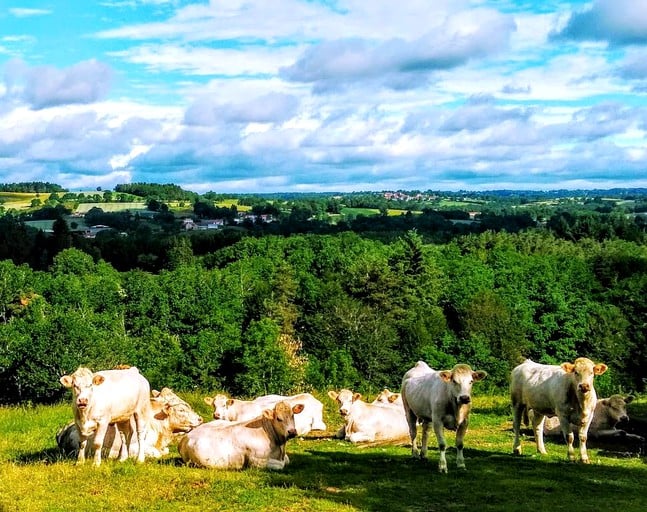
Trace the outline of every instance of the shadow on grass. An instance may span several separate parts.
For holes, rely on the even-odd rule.
[[[647,500],[642,485],[635,485],[647,478],[647,470],[598,464],[585,465],[527,455],[523,456],[465,448],[467,470],[458,470],[455,465],[455,449],[447,449],[448,474],[438,473],[438,451],[430,449],[428,460],[413,459],[406,448],[399,454],[372,449],[354,450],[350,451],[309,449],[302,453],[290,454],[291,464],[282,472],[268,472],[266,478],[269,486],[300,489],[311,498],[321,499],[366,510],[403,512],[477,508],[481,510],[522,510],[532,504],[532,509],[582,511],[597,510],[613,496],[614,508],[632,512],[647,510]]]
[[[49,464],[57,463],[57,462],[73,460],[74,458],[65,454],[57,447],[53,447],[41,451],[21,453],[11,460],[17,464],[25,465],[42,463]]]

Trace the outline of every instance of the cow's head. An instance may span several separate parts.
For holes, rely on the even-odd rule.
[[[153,397],[151,401],[153,408],[155,418],[159,420],[167,420],[170,430],[174,433],[185,433],[202,424],[203,420],[188,404],[168,388],[163,388],[161,392],[154,390],[152,392]]]
[[[390,404],[396,402],[401,397],[400,393],[391,392],[388,388],[384,388],[377,396],[374,401],[374,403],[383,404]]]
[[[87,408],[91,401],[94,386],[101,385],[105,380],[103,376],[98,374],[93,374],[92,371],[84,367],[79,367],[72,375],[65,375],[60,378],[61,385],[71,389],[73,393],[74,406],[81,411]]]
[[[444,370],[439,372],[440,378],[449,385],[450,392],[457,406],[463,405],[467,405],[471,403],[471,392],[473,382],[483,380],[488,374],[484,371],[473,371],[469,365],[463,364],[457,364],[450,370]]]
[[[561,364],[561,368],[567,373],[572,375],[576,389],[581,393],[585,395],[594,389],[593,382],[594,376],[603,374],[608,368],[604,363],[594,364],[590,359],[583,357],[579,357],[573,363],[567,362]]]
[[[286,402],[282,401],[275,404],[274,409],[265,409],[263,412],[263,417],[271,421],[275,433],[279,439],[289,439],[295,437],[297,433],[294,420],[294,415],[302,412],[304,408],[304,405],[300,403],[291,406]]]
[[[363,396],[359,393],[354,393],[347,389],[343,389],[338,392],[331,390],[328,392],[328,396],[339,404],[339,411],[341,416],[344,417],[350,413],[352,405],[355,401],[360,400]]]
[[[218,394],[213,397],[205,397],[204,400],[206,404],[211,406],[214,408],[213,417],[216,420],[233,420],[236,418],[231,418],[230,407],[234,404],[234,400],[222,394]]]
[[[620,422],[624,422],[629,421],[629,419],[626,406],[633,401],[634,397],[630,395],[626,397],[619,395],[613,395],[608,398],[598,400],[596,407],[595,414],[598,415],[599,411],[603,411],[610,424],[613,426]]]

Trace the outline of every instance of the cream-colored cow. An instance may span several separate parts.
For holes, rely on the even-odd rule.
[[[520,427],[523,416],[531,408],[534,412],[532,426],[535,438],[537,451],[542,454],[546,453],[543,437],[545,417],[556,415],[559,419],[561,429],[567,444],[568,457],[571,461],[575,459],[573,424],[578,432],[580,447],[580,458],[583,463],[590,463],[586,447],[588,431],[593,418],[597,397],[594,385],[594,376],[603,374],[608,368],[604,363],[595,364],[589,358],[579,357],[573,363],[567,362],[557,365],[538,364],[528,359],[513,369],[511,377],[511,397],[513,413],[513,427],[514,433],[513,452],[521,455]]]
[[[184,463],[207,468],[240,469],[247,467],[257,467],[271,469],[282,469],[290,462],[285,450],[286,442],[297,435],[294,419],[303,409],[303,404],[290,405],[282,400],[271,408],[265,409],[259,417],[249,420],[227,424],[221,420],[204,424],[192,430],[179,443],[178,449]]]
[[[144,436],[151,416],[150,393],[150,385],[146,378],[140,374],[138,368],[99,371],[95,373],[83,366],[70,375],[64,375],[59,379],[62,385],[72,390],[74,419],[80,435],[80,443],[77,461],[82,464],[85,460],[87,442],[93,435],[94,463],[97,466],[101,464],[101,450],[107,430],[111,424],[116,424],[121,438],[122,445],[119,459],[123,461],[128,458],[128,438],[131,418],[134,418],[136,439],[139,447],[137,457],[137,462],[143,462],[145,458]]]

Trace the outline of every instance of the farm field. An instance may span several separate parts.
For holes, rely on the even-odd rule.
[[[50,194],[48,193],[30,193],[8,192],[0,192],[0,206],[3,206],[7,210],[13,209],[20,210],[31,208],[31,201],[34,199],[39,199],[44,203],[49,198]]]
[[[470,428],[465,441],[466,472],[455,470],[454,449],[448,449],[449,474],[438,474],[436,442],[432,433],[428,463],[411,459],[409,446],[357,446],[331,437],[341,423],[333,403],[322,394],[316,394],[324,404],[328,430],[289,441],[287,447],[291,462],[283,471],[273,472],[264,470],[220,471],[186,467],[180,460],[175,446],[165,458],[140,465],[107,461],[98,469],[89,465],[77,466],[74,461],[60,457],[54,438],[57,429],[71,419],[71,407],[68,402],[47,406],[0,408],[0,511],[65,511],[74,510],[203,511],[392,511],[399,512],[465,510],[495,511],[542,510],[559,511],[622,510],[626,512],[645,511],[647,500],[643,485],[647,476],[647,466],[643,457],[624,457],[590,449],[593,464],[585,465],[566,462],[565,445],[547,442],[548,456],[534,456],[534,446],[526,436],[523,457],[511,456],[512,434],[507,397],[475,396]],[[208,413],[199,394],[184,396],[207,420]],[[448,433],[448,443],[453,448],[453,435]]]

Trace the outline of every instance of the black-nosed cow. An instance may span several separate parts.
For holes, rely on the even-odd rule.
[[[426,459],[429,425],[432,424],[437,440],[440,453],[439,472],[447,473],[446,448],[444,429],[456,430],[457,468],[465,469],[463,451],[464,437],[467,431],[471,406],[471,392],[473,382],[481,380],[487,376],[486,371],[473,371],[467,364],[457,364],[450,370],[437,371],[432,369],[424,361],[420,361],[403,376],[401,393],[412,444],[412,454],[415,458],[418,454],[416,443],[418,421],[422,422],[422,437],[420,457]]]
[[[297,435],[294,419],[303,409],[302,403],[292,406],[282,400],[272,407],[264,410],[261,416],[251,420],[233,423],[227,423],[221,420],[204,424],[192,430],[179,443],[178,450],[184,462],[201,467],[231,469],[240,469],[246,467],[258,467],[272,469],[281,469],[290,462],[284,448],[287,440]]]
[[[534,412],[532,426],[535,438],[537,451],[542,454],[546,453],[543,437],[545,417],[556,415],[559,419],[561,430],[567,443],[568,456],[570,460],[575,460],[573,424],[578,432],[580,447],[580,455],[582,463],[590,463],[586,446],[588,430],[592,421],[597,400],[594,384],[594,376],[603,374],[608,368],[604,363],[594,364],[589,358],[579,357],[573,363],[567,362],[557,365],[546,365],[536,363],[528,359],[513,369],[511,377],[511,397],[513,413],[513,428],[514,432],[513,453],[521,455],[520,427],[523,416],[531,408]]]
[[[87,441],[93,434],[94,465],[98,466],[101,462],[101,449],[108,427],[112,424],[116,424],[122,440],[120,458],[123,462],[128,456],[129,421],[134,417],[138,448],[137,462],[143,462],[145,457],[144,435],[151,412],[149,383],[135,367],[121,370],[107,370],[94,373],[87,368],[81,367],[70,375],[65,375],[60,378],[61,385],[72,389],[74,419],[80,435],[80,443],[77,461],[82,464],[85,460]]]

